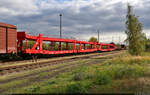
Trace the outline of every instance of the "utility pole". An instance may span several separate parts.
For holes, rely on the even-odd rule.
[[[60,18],[60,38],[62,38],[62,14],[59,14]],[[60,46],[59,49],[62,50],[61,46],[61,42],[60,41],[59,46]]]
[[[112,35],[112,43],[114,41],[114,37]]]
[[[120,34],[119,37],[119,44],[121,44]]]
[[[98,34],[98,43],[99,41],[99,29],[97,30]]]
[[[62,38],[62,32],[61,34],[62,30],[62,14],[59,14],[60,18],[60,38]]]

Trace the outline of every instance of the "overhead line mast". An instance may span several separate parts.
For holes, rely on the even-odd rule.
[[[59,14],[60,18],[60,38],[62,38],[62,14]],[[59,44],[59,49],[62,50],[61,45],[61,41]]]
[[[98,43],[99,41],[99,29],[97,30],[98,34]]]

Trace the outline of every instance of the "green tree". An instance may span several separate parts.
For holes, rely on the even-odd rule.
[[[142,33],[142,23],[139,22],[138,17],[139,16],[136,16],[133,14],[131,8],[132,8],[128,3],[128,10],[126,18],[127,16],[126,26],[126,30],[125,32],[127,35],[126,43],[127,42],[129,46],[129,50],[128,50],[131,55],[141,55],[141,54],[145,49],[145,39],[146,37],[144,33]]]
[[[150,51],[150,39],[148,39],[150,38],[146,39],[146,42],[145,47],[146,51]]]
[[[98,42],[97,38],[93,37],[92,36],[89,40],[89,42]]]
[[[30,49],[32,48],[35,43],[35,41],[27,41],[27,48]],[[26,49],[26,41],[24,41],[23,44],[23,48]]]
[[[29,41],[31,40],[27,41],[27,49],[32,49],[33,45],[37,42],[35,41]],[[49,45],[46,43],[42,43],[43,49],[44,50],[48,50],[49,49]],[[23,44],[23,48],[26,49],[26,41],[24,41]],[[39,45],[38,43],[37,47]]]

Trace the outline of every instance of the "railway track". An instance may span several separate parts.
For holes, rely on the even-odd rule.
[[[122,52],[111,52],[103,54],[103,57],[98,56],[94,55],[89,58],[90,59],[84,58],[84,59],[80,61],[78,60],[62,61],[58,64],[53,64],[57,66],[50,66],[54,68],[46,67],[48,69],[40,68],[41,70],[36,69],[35,71],[37,72],[29,73],[28,73],[24,75],[18,76],[18,75],[16,76],[15,74],[15,77],[11,77],[3,80],[4,79],[0,80],[0,84],[5,86],[7,84],[12,83],[16,81],[24,80],[28,80],[30,81],[23,82],[19,84],[15,85],[12,85],[8,88],[6,88],[2,86],[0,88],[0,93],[7,93],[10,89],[21,88],[32,85],[35,83],[37,83],[48,80],[55,77],[57,75],[64,72],[69,72],[82,65],[89,66],[93,64],[98,64],[107,60],[107,59],[111,59],[115,57],[120,56],[120,55]],[[40,74],[42,73],[46,73],[46,75],[42,76]],[[20,72],[20,74],[24,74],[24,72]],[[8,76],[3,76],[6,77]],[[96,61],[95,59],[96,57]],[[104,56],[105,55],[107,56]],[[91,60],[92,59],[94,60]]]
[[[58,60],[62,58],[67,58],[78,57],[87,55],[91,55],[95,54],[93,55],[97,54],[110,53],[108,52],[103,52],[99,53],[93,52],[94,53],[82,54],[72,55],[68,56],[58,57],[59,56],[56,57],[48,58],[47,62],[48,61],[52,59],[57,59],[55,60],[59,59]],[[5,62],[1,62],[0,60],[0,69],[1,67],[2,66],[8,65],[12,64],[10,65],[17,64],[30,63],[28,62],[33,63],[33,59],[28,59],[30,60],[24,60],[20,61],[22,60],[18,61],[13,61],[9,62],[11,61]],[[40,58],[39,60],[38,58],[38,62],[42,62],[46,59],[44,58]],[[111,51],[114,52],[118,52],[116,51]]]
[[[55,60],[45,62],[41,62],[29,64],[18,65],[14,66],[9,66],[0,68],[0,75],[4,75],[9,74],[15,72],[22,72],[20,71],[35,69],[44,67],[58,64],[62,64],[66,62],[70,62],[75,61],[81,59],[85,59],[94,57],[99,56],[109,55],[113,54],[120,53],[120,51],[112,51],[114,52],[109,52],[101,53],[90,55],[79,56],[75,56],[70,58],[65,59]]]
[[[21,88],[32,85],[32,84],[44,81],[52,78],[61,73],[65,72],[69,72],[76,68],[77,68],[81,65],[84,65],[89,66],[93,64],[97,64],[105,61],[108,59],[111,59],[115,57],[120,56],[120,53],[122,52],[108,52],[110,53],[105,53],[102,58],[99,56],[94,55],[89,57],[89,60],[85,57],[81,59],[83,59],[81,63],[78,59],[74,60],[62,61],[58,64],[62,64],[63,65],[54,64],[52,64],[57,66],[58,67],[53,66],[55,67],[51,66],[52,67],[54,68],[47,67],[49,68],[45,70],[39,70],[41,71],[37,70],[40,72],[29,73],[25,75],[18,76],[12,77],[9,78],[4,80],[0,80],[0,84],[2,85],[6,85],[8,83],[13,83],[14,81],[27,80],[25,79],[30,80],[25,82],[24,82],[20,84],[9,86],[11,87],[7,88],[1,86],[0,89],[0,93],[8,92],[10,89]],[[42,76],[41,77],[40,73],[47,73],[46,75]],[[99,58],[101,59],[95,60],[95,59]],[[23,74],[25,72],[19,72]],[[93,62],[91,59],[94,59]],[[89,61],[90,59],[91,61]],[[42,69],[41,67],[40,69]],[[104,56],[105,55],[107,56]]]

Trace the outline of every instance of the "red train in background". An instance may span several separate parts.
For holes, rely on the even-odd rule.
[[[77,53],[89,52],[102,51],[112,51],[117,49],[115,48],[117,48],[115,44],[109,44],[94,42],[81,41],[69,39],[51,38],[47,37],[43,37],[42,33],[41,35],[40,33],[39,36],[33,36],[26,33],[28,32],[17,32],[17,28],[16,26],[4,23],[0,23],[0,54],[12,53],[16,53],[21,52],[27,54],[60,54]],[[45,50],[43,44],[44,43],[51,43],[50,46],[52,48]],[[28,41],[31,41],[35,41],[34,45],[30,48],[28,48]],[[59,49],[58,50],[54,50],[53,47],[55,47],[55,45],[59,45]],[[69,47],[69,44],[72,44],[73,47],[70,51]],[[54,43],[63,43],[63,46],[59,44],[51,44]],[[26,43],[26,46],[24,47],[23,48],[23,43]]]

